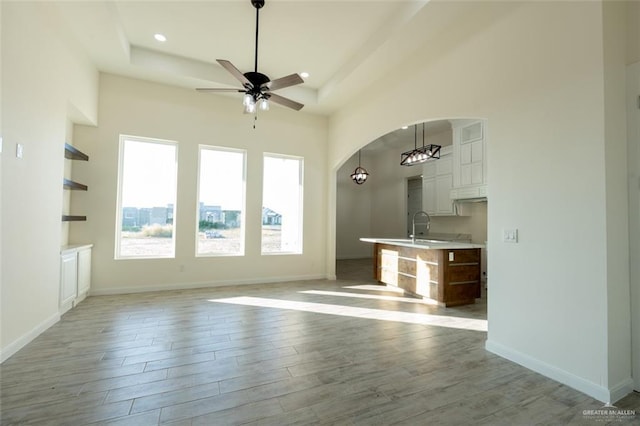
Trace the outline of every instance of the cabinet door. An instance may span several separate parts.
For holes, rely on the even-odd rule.
[[[437,198],[436,177],[432,177],[428,178],[423,178],[423,193],[422,197],[423,203],[423,209],[429,214],[437,214]]]
[[[445,175],[453,173],[453,159],[451,155],[446,156],[442,156],[442,158],[436,161],[436,173],[438,176]]]
[[[455,188],[463,188],[467,186],[476,186],[486,183],[485,144],[483,126],[483,122],[477,122],[472,124],[458,129],[454,129],[454,165],[453,169],[454,177],[454,184]]]
[[[460,186],[472,185],[472,166],[471,164],[467,164],[465,165],[461,165],[460,168]]]
[[[438,167],[438,162],[442,160],[430,160],[423,164],[423,177],[426,178],[434,177],[437,175]]]
[[[465,164],[469,164],[473,161],[472,154],[472,144],[468,143],[467,143],[460,145],[460,164],[465,165]]]
[[[453,177],[451,173],[446,175],[442,175],[437,177],[435,181],[437,198],[436,202],[437,206],[437,214],[454,214],[454,206],[452,201],[450,197],[450,192],[453,186]]]
[[[73,301],[77,293],[77,253],[76,252],[69,254],[61,255],[61,267],[60,300],[60,307],[63,307],[67,304]]]
[[[469,144],[470,145],[471,157],[470,156],[472,164],[473,163],[482,162],[484,158],[483,157],[483,142],[484,141],[480,140]]]
[[[78,252],[78,295],[82,295],[88,292],[90,287],[91,275],[91,249],[86,249]]]

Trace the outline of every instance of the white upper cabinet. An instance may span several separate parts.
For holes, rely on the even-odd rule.
[[[481,120],[470,122],[466,122],[453,126],[453,187],[450,191],[450,198],[454,200],[458,199],[486,197],[487,193],[486,185],[487,181],[486,162],[485,122]]]
[[[456,215],[455,207],[450,197],[450,192],[453,187],[453,158],[451,154],[451,147],[444,147],[441,152],[441,158],[436,160],[430,160],[425,163],[423,167],[423,208],[429,215],[438,216]]]

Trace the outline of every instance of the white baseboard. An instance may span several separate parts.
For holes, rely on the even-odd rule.
[[[2,363],[13,355],[33,340],[43,332],[60,320],[60,314],[56,313],[39,324],[31,330],[19,338],[8,345],[0,351],[0,363]]]
[[[566,385],[605,403],[614,403],[628,394],[633,391],[633,380],[629,378],[610,389],[584,379],[574,374],[539,360],[521,352],[517,351],[495,342],[487,340],[485,344],[486,350],[498,355],[554,380]]]
[[[327,280],[327,275],[304,275],[302,276],[292,276],[280,277],[260,278],[240,280],[226,280],[183,283],[176,283],[147,286],[127,286],[103,289],[95,288],[91,288],[90,295],[94,296],[139,293],[161,291],[219,287],[239,285],[250,285],[269,284],[296,281]]]
[[[610,398],[612,403],[615,403],[629,394],[634,391],[634,382],[632,378],[627,378],[617,385],[610,389]]]

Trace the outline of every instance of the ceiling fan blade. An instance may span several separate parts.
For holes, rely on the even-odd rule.
[[[251,88],[254,86],[240,70],[239,70],[229,61],[221,59],[217,59],[217,62],[243,84],[243,86]]]
[[[290,75],[270,81],[262,85],[270,90],[276,90],[287,87],[293,86],[299,84],[304,83],[304,80],[296,73]]]
[[[303,108],[304,105],[302,104],[287,98],[271,93],[269,93],[269,100],[279,104],[293,109],[297,111],[298,111]]]
[[[226,88],[196,88],[196,91],[203,92],[244,92],[246,91],[242,89]]]

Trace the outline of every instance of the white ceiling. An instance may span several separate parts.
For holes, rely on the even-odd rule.
[[[190,88],[203,87],[240,87],[239,83],[225,70],[216,63],[215,59],[227,59],[243,72],[253,70],[255,27],[255,10],[249,0],[206,0],[202,1],[86,1],[50,3],[52,10],[101,71]],[[304,84],[277,92],[305,104],[305,111],[328,114],[390,70],[396,63],[410,54],[423,40],[412,40],[407,29],[418,25],[416,18],[424,9],[427,0],[412,1],[392,0],[379,1],[268,0],[260,11],[259,71],[274,79],[296,72],[310,72]],[[164,43],[156,42],[154,33],[162,33],[169,39]],[[238,94],[226,95],[203,94],[203,96],[239,96]]]

